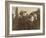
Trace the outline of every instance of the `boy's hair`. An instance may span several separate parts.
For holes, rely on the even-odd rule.
[[[27,12],[25,11],[20,11],[20,15],[24,15],[22,14]]]

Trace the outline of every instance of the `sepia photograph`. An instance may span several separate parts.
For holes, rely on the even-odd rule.
[[[45,8],[44,7],[44,3],[37,3],[23,2],[19,2],[15,1],[17,2],[11,1],[13,2],[9,1],[11,2],[6,2],[5,7],[6,5],[5,10],[6,14],[5,12],[6,17],[5,15],[6,19],[5,17],[6,21],[6,31],[5,29],[6,33],[6,36],[27,36],[40,35],[44,35],[45,32],[44,29],[45,31],[44,26],[44,12],[45,14],[44,10]]]
[[[12,7],[12,30],[31,30],[40,29],[40,8],[32,7]]]

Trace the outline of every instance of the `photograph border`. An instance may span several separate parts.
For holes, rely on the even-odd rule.
[[[13,37],[24,36],[30,36],[41,35],[45,35],[45,3],[40,3],[30,2],[26,2],[14,1],[5,1],[5,36],[7,37],[11,36],[9,37]],[[43,33],[39,33],[35,34],[37,33],[27,34],[14,34],[10,35],[9,32],[9,4],[15,4],[16,3],[24,4],[33,5],[42,5],[43,7]]]
[[[9,29],[9,34],[20,34],[31,33],[42,33],[43,31],[43,18],[42,20],[43,16],[42,18],[43,14],[43,6],[41,5],[28,5],[24,4],[26,5],[20,4],[10,4],[10,10],[9,15],[10,13],[9,20],[9,24],[10,22]],[[39,24],[40,28],[39,29],[35,29],[29,30],[17,30],[19,31],[15,30],[13,32],[12,27],[12,7],[28,7],[32,8],[30,7],[35,8],[39,8],[40,10],[40,26]],[[32,12],[33,12],[33,11],[32,10]]]

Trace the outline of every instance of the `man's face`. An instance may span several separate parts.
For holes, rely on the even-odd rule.
[[[34,16],[32,16],[31,19],[32,23],[34,20]]]
[[[37,21],[37,14],[34,14],[34,17]]]

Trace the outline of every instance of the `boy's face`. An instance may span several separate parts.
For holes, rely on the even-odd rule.
[[[23,16],[26,16],[27,14],[28,13],[23,13]]]

